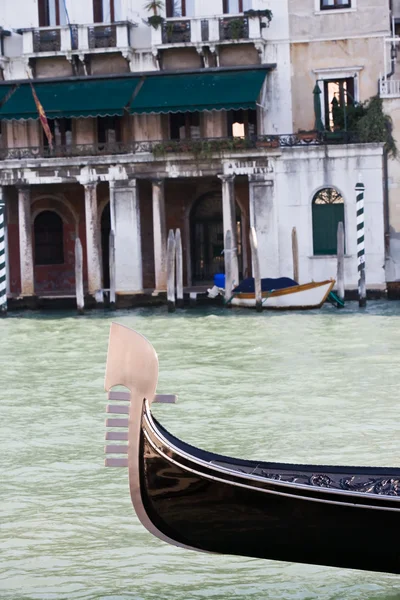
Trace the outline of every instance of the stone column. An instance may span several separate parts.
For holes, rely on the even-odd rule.
[[[273,277],[272,278],[283,276],[288,274],[280,273],[279,256],[278,231],[278,225],[277,210],[275,206],[273,181],[265,179],[264,175],[249,175],[249,198],[250,220],[250,227],[254,226],[257,234],[260,264],[260,270],[261,278]],[[286,242],[290,245],[290,239]]]
[[[167,266],[166,255],[167,241],[166,228],[165,207],[164,184],[164,180],[156,180],[152,182],[153,214],[153,227],[154,249],[155,279],[155,292],[166,291],[167,287]]]
[[[97,182],[84,184],[85,196],[85,212],[86,234],[87,267],[88,275],[88,290],[89,294],[95,297],[97,303],[103,303],[102,278],[102,272],[99,228],[97,198]]]
[[[237,251],[237,234],[236,213],[235,194],[234,185],[235,175],[218,175],[222,182],[222,198],[223,218],[224,240],[225,241],[226,232],[230,229],[232,236],[232,249],[231,257],[232,265],[231,265],[233,281],[235,285],[239,285],[239,273]]]
[[[137,191],[136,179],[129,181],[117,181],[113,183],[113,194],[114,206],[111,204],[110,208],[115,220],[115,252],[116,274],[116,292],[122,294],[135,293],[143,291],[141,235],[140,207]],[[113,222],[113,216],[110,221]]]
[[[20,186],[18,189],[18,210],[19,232],[20,265],[21,287],[21,296],[34,296],[34,276],[33,253],[32,227],[31,218],[31,195],[29,186]]]

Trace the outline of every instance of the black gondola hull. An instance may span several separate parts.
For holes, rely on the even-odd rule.
[[[400,504],[398,495],[374,494],[353,494],[312,486],[285,485],[272,479],[260,478],[255,482],[244,475],[210,465],[184,451],[189,447],[183,443],[183,450],[170,443],[149,415],[143,414],[139,461],[142,502],[147,514],[155,529],[181,545],[216,553],[400,574]]]

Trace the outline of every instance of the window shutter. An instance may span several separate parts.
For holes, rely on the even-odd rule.
[[[174,0],[167,0],[166,3],[166,17],[168,18],[172,18],[174,15]]]
[[[39,0],[38,5],[38,9],[39,27],[44,27],[49,26],[49,13],[48,0]]]
[[[103,9],[102,0],[93,0],[93,22],[96,23],[102,23],[103,21]]]

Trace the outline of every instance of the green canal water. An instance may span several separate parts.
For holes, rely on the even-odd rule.
[[[171,547],[152,537],[139,523],[130,504],[126,469],[107,469],[103,466],[104,424],[106,399],[103,383],[109,325],[112,319],[137,329],[151,340],[160,356],[160,392],[179,394],[178,405],[155,405],[156,416],[177,436],[203,448],[238,457],[305,462],[400,466],[399,418],[400,303],[370,303],[364,312],[351,305],[341,312],[330,306],[311,313],[261,314],[222,310],[186,311],[169,316],[163,309],[87,315],[28,314],[12,315],[0,321],[1,414],[0,425],[0,600],[187,600],[209,598],[216,600],[310,600],[400,600],[400,576],[202,554]],[[400,544],[398,532],[382,531],[382,544]]]

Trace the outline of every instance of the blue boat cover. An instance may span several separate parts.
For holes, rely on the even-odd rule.
[[[262,291],[265,292],[282,289],[299,285],[298,283],[291,279],[286,277],[282,277],[280,278],[267,278],[261,279],[261,283]],[[247,278],[240,283],[233,291],[233,293],[255,293],[254,278]]]

